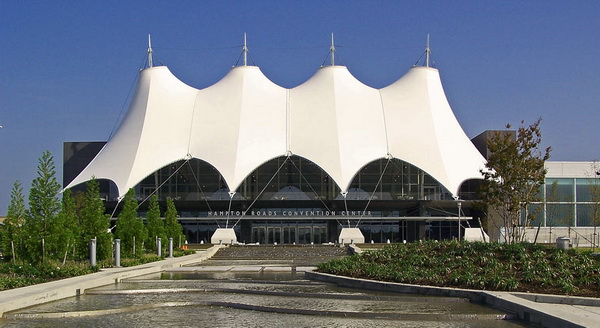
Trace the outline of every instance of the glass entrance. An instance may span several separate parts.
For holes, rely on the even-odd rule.
[[[316,244],[328,242],[328,229],[326,223],[306,222],[267,222],[263,223],[253,223],[252,228],[252,243],[269,244],[308,244],[312,243]]]

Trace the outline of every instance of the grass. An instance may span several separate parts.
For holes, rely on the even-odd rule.
[[[420,243],[391,244],[378,251],[368,251],[364,253],[320,264],[317,271],[359,278],[414,284],[487,290],[508,291],[515,291],[600,297],[600,259],[589,252],[579,252],[572,249],[564,250],[526,243],[512,244],[443,241],[428,241]]]

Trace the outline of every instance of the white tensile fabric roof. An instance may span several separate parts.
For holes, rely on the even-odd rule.
[[[113,180],[121,196],[153,172],[178,160],[196,158],[208,162],[219,171],[232,191],[236,190],[247,176],[262,164],[280,156],[297,155],[314,162],[332,177],[342,191],[347,191],[354,177],[362,167],[377,159],[394,157],[420,167],[456,196],[462,182],[469,179],[480,179],[485,161],[461,128],[446,98],[437,68],[414,66],[398,81],[382,89],[375,89],[361,83],[343,66],[327,66],[320,68],[312,78],[295,88],[285,89],[272,82],[255,66],[235,66],[221,81],[200,91],[181,82],[164,66],[141,70],[136,91],[128,111],[116,132],[94,159],[66,188],[85,182],[93,177]]]

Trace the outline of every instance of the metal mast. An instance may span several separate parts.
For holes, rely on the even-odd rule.
[[[148,55],[148,64],[149,68],[152,68],[153,66],[152,47],[151,46],[151,37],[149,33],[148,35],[148,51],[147,49]]]
[[[243,65],[246,66],[247,66],[247,56],[248,50],[246,37],[246,33],[244,33],[244,38],[243,55]]]
[[[430,36],[431,35],[427,34],[427,38],[426,51],[425,49],[426,55],[426,67],[430,67],[430,54],[431,50],[430,49]]]
[[[335,34],[331,33],[331,45],[330,49],[331,55],[331,66],[335,66],[335,52],[334,39],[334,35]]]

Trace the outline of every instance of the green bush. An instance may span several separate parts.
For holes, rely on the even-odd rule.
[[[320,264],[317,269],[322,272],[361,278],[406,283],[456,287],[474,289],[572,294],[599,297],[600,293],[600,260],[587,251],[579,253],[574,250],[563,250],[527,243],[507,244],[448,241],[429,241],[409,244],[391,244],[380,250],[373,251]]]
[[[4,263],[0,264],[0,290],[22,287],[34,284],[75,276],[92,273],[98,271],[98,267],[90,267],[87,263],[73,262],[66,262],[63,266],[61,262],[47,261],[43,263],[35,265],[29,263],[25,264],[20,264]]]

